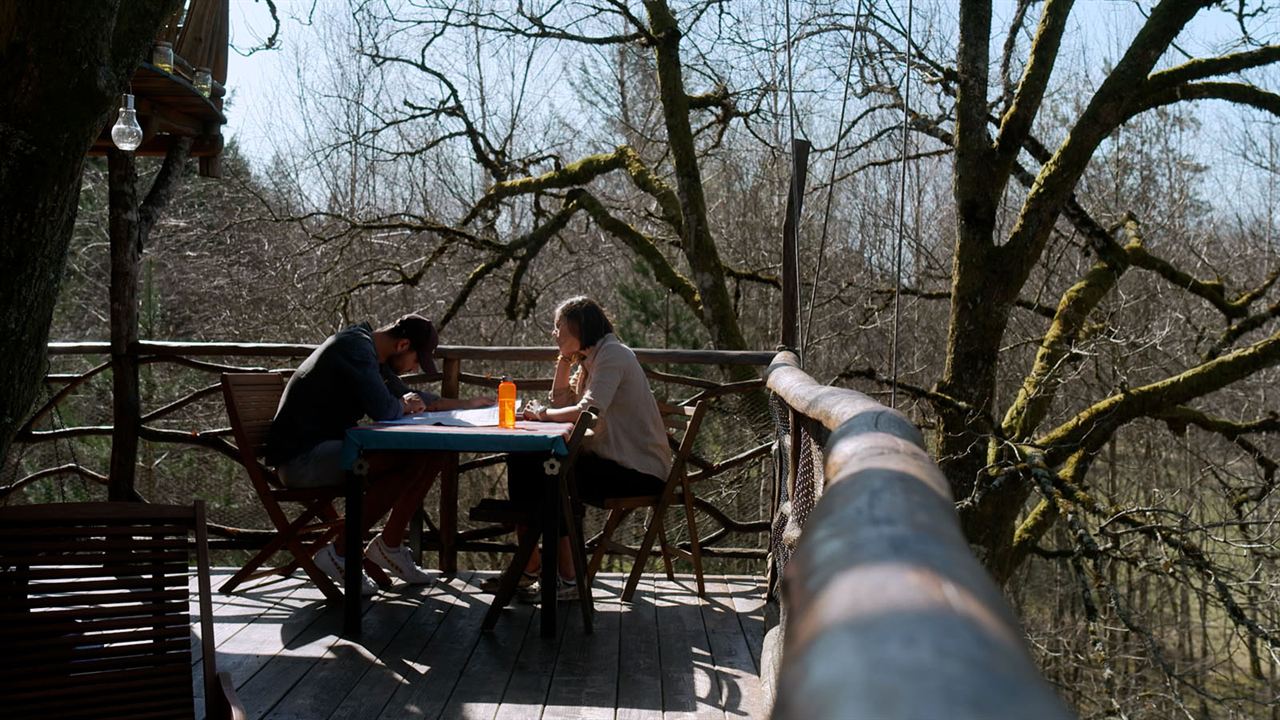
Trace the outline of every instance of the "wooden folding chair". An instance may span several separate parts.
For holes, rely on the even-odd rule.
[[[529,512],[527,508],[515,506],[511,501],[487,498],[470,510],[469,517],[474,521],[496,523],[508,526],[525,525],[529,529],[520,541],[512,560],[501,576],[498,589],[482,623],[482,630],[488,631],[493,629],[502,610],[514,596],[522,573],[542,535],[541,521],[538,512]],[[575,553],[574,563],[578,568],[587,565],[578,514],[574,506],[574,492],[572,474],[586,432],[593,427],[598,417],[598,412],[593,406],[583,411],[575,423],[567,443],[567,455],[559,460],[557,483],[562,504],[561,513],[569,527],[571,551]],[[576,577],[582,609],[585,630],[591,633],[593,605],[588,574],[579,572]],[[543,562],[555,562],[553,558],[543,558]]]
[[[661,493],[657,495],[609,498],[602,503],[587,503],[609,512],[604,527],[595,543],[589,571],[592,578],[599,570],[605,553],[611,551],[632,556],[635,560],[624,589],[622,599],[629,602],[632,598],[656,540],[660,543],[662,559],[669,579],[674,579],[672,557],[687,559],[693,565],[699,596],[706,597],[700,544],[693,504],[694,495],[685,469],[707,406],[705,401],[700,401],[691,406],[680,406],[658,403],[672,439],[675,451],[672,466]],[[611,539],[622,520],[642,507],[652,509],[639,549],[633,549]],[[687,551],[669,542],[666,533],[665,512],[676,500],[684,505],[691,548]]]
[[[204,504],[198,500],[193,507],[114,502],[32,505],[0,508],[0,648],[0,707],[8,718],[195,718],[192,646],[189,610],[189,535],[194,533],[205,715],[220,720],[246,718],[228,673],[216,671]]]
[[[343,523],[333,504],[344,492],[343,487],[303,489],[284,488],[276,473],[261,463],[269,428],[284,390],[284,378],[277,373],[227,373],[220,377],[229,420],[242,463],[261,502],[276,531],[276,535],[236,573],[220,587],[220,592],[231,593],[245,581],[273,575],[287,576],[300,567],[329,600],[339,600],[343,593],[313,561],[313,554],[334,539]],[[293,560],[282,566],[260,569],[274,554],[283,550],[290,554]],[[302,510],[291,521],[282,508],[283,503],[302,505]]]

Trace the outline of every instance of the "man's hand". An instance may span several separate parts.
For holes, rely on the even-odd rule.
[[[494,406],[497,402],[496,396],[481,396],[468,399],[464,401],[464,407],[470,409]]]
[[[418,394],[414,392],[410,392],[405,394],[401,397],[403,414],[408,415],[422,412],[426,409],[426,405]]]

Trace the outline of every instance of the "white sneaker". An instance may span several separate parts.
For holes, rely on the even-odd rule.
[[[334,545],[330,544],[316,553],[313,559],[317,566],[321,570],[338,584],[340,589],[345,592],[345,558],[338,555]],[[377,586],[361,569],[361,596],[374,596],[378,590]]]
[[[579,600],[580,596],[575,579],[568,579],[558,576],[556,588],[556,598],[560,601],[568,601]],[[517,589],[516,598],[520,603],[531,604],[541,601],[541,592],[540,581],[536,581],[527,586],[522,586]]]
[[[404,546],[388,547],[380,534],[368,544],[365,550],[365,555],[368,559],[408,584],[415,585],[431,584],[433,577],[421,569],[414,560],[412,551]]]

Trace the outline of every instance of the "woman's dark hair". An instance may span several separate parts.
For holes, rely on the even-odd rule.
[[[602,307],[594,300],[584,295],[565,300],[556,308],[555,317],[562,319],[575,330],[583,350],[592,347],[604,336],[614,331],[610,321]]]

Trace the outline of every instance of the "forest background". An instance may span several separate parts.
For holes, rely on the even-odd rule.
[[[675,138],[659,43],[636,28],[655,28],[667,3],[540,3],[511,13],[513,3],[281,3],[281,47],[253,52],[229,72],[257,74],[254,91],[233,92],[227,113],[241,125],[226,152],[223,180],[189,179],[153,231],[144,253],[142,338],[316,342],[343,325],[416,311],[438,319],[446,344],[545,345],[555,301],[572,294],[591,293],[613,311],[624,340],[635,347],[773,349],[779,335],[780,247],[793,135],[815,143],[800,234],[801,348],[811,375],[886,399],[896,376],[899,406],[933,434],[976,547],[1019,609],[1041,669],[1084,717],[1280,717],[1280,595],[1274,358],[1188,396],[1093,428],[1100,440],[1053,457],[1053,430],[1068,434],[1102,403],[1202,368],[1277,331],[1279,105],[1274,102],[1277,17],[1251,3],[996,2],[988,36],[989,106],[996,117],[1014,105],[1045,19],[1062,12],[1057,62],[1017,149],[1033,177],[1048,178],[1048,152],[1064,146],[1160,6],[1205,6],[1152,61],[1157,72],[1200,58],[1262,53],[1261,61],[1220,71],[1261,96],[1206,96],[1155,105],[1104,132],[1009,303],[991,372],[990,392],[968,395],[954,384],[959,345],[988,329],[962,323],[959,280],[976,265],[996,274],[1012,269],[957,252],[970,221],[953,134],[964,121],[964,17],[946,3],[798,2],[672,2],[670,19],[679,30],[689,138]],[[51,336],[54,340],[101,339],[108,333],[105,166],[89,162]],[[196,454],[156,451],[143,446],[144,485],[154,488],[209,473]],[[1019,233],[1031,193],[1016,182],[1000,186],[987,220],[998,238]],[[686,162],[697,165],[704,229],[691,228]],[[7,458],[6,483],[47,451],[19,450]],[[51,451],[101,457],[104,446],[84,440]],[[1047,397],[1031,430],[1012,411]],[[250,29],[271,34],[260,5],[245,5]],[[233,469],[201,479],[209,495],[236,476]],[[93,492],[68,480],[47,493]],[[909,134],[902,134],[902,106],[910,107]],[[271,73],[250,69],[266,56]]]

